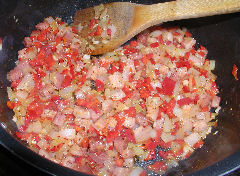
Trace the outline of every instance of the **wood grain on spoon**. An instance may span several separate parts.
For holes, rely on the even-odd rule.
[[[133,37],[137,34],[149,27],[158,24],[169,21],[184,19],[195,18],[214,15],[231,13],[240,11],[240,0],[178,0],[174,1],[150,5],[141,5],[133,3],[127,2],[117,2],[106,4],[104,4],[104,8],[107,8],[107,13],[111,19],[111,23],[116,27],[116,32],[112,38],[105,44],[101,42],[93,47],[95,47],[94,51],[89,50],[88,53],[94,55],[102,54],[117,48]],[[91,19],[95,18],[95,12],[94,7],[89,8],[77,11],[74,17],[74,26],[77,26],[80,22],[82,26],[87,26]],[[88,28],[84,28],[80,33],[83,38],[88,39],[89,32]],[[98,40],[102,40],[99,37]]]

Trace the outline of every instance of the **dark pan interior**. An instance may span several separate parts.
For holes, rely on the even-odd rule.
[[[220,89],[221,105],[222,108],[218,117],[218,127],[213,130],[214,135],[210,134],[205,141],[205,145],[199,149],[187,160],[181,162],[179,167],[171,170],[167,175],[183,175],[187,174],[196,175],[221,175],[229,172],[239,167],[240,161],[240,83],[231,75],[233,64],[240,66],[240,13],[235,14],[224,15],[197,19],[185,20],[167,23],[167,25],[180,26],[186,27],[192,32],[198,43],[206,47],[209,50],[208,59],[216,60],[216,68],[214,72],[218,77],[217,82]],[[21,0],[16,1],[8,0],[0,0],[0,36],[3,40],[3,49],[0,53],[0,124],[0,143],[12,152],[22,158],[26,161],[47,172],[56,175],[79,175],[79,173],[53,163],[45,159],[26,148],[22,143],[15,139],[14,134],[16,130],[14,123],[11,121],[13,114],[6,106],[7,97],[6,88],[9,84],[6,78],[7,72],[14,68],[18,50],[24,47],[22,43],[24,37],[30,34],[36,24],[40,22],[47,16],[60,17],[66,22],[71,23],[74,12],[79,9],[88,7],[102,3],[111,2],[110,0],[101,1],[85,0],[37,0],[39,1]],[[134,2],[149,4],[156,3],[165,1],[149,0],[133,1]]]

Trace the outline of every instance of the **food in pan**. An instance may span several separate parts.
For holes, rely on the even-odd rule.
[[[13,119],[19,130],[16,134],[21,140],[26,141],[31,149],[48,159],[67,167],[83,172],[96,175],[113,175],[117,176],[128,175],[132,176],[162,174],[168,169],[177,165],[178,161],[189,157],[194,150],[202,146],[204,138],[210,133],[213,126],[217,123],[215,118],[220,108],[220,99],[217,95],[218,89],[215,82],[216,76],[211,72],[215,66],[215,61],[207,59],[207,49],[202,46],[195,50],[195,40],[186,29],[154,27],[143,32],[136,39],[112,52],[96,57],[83,54],[85,44],[83,39],[78,35],[78,30],[68,25],[57,18],[48,17],[43,22],[36,25],[36,30],[32,32],[30,36],[24,39],[25,47],[18,52],[18,60],[14,69],[9,72],[8,78],[11,82],[11,87],[8,87],[9,100],[7,104],[15,113]]]

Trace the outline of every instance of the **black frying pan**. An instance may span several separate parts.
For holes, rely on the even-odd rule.
[[[208,58],[216,60],[216,68],[214,73],[218,76],[217,83],[220,89],[221,103],[222,109],[218,117],[218,127],[213,130],[214,135],[210,134],[205,141],[205,145],[199,149],[187,160],[180,162],[180,166],[169,171],[166,175],[207,175],[211,176],[218,175],[223,175],[232,171],[240,167],[240,83],[234,79],[231,74],[233,63],[240,67],[240,13],[233,14],[197,19],[185,20],[168,23],[164,25],[174,25],[187,27],[200,44],[206,47],[209,51]],[[0,144],[5,147],[14,154],[18,155],[22,159],[47,173],[55,175],[74,176],[83,174],[56,164],[45,159],[28,149],[25,144],[17,140],[14,134],[16,130],[15,124],[11,121],[13,114],[6,106],[7,97],[6,88],[9,84],[6,78],[7,72],[14,68],[17,57],[17,51],[23,47],[22,40],[30,34],[36,24],[42,21],[46,16],[60,17],[66,22],[71,23],[74,14],[76,10],[96,5],[102,3],[110,2],[111,0],[39,0],[24,0],[13,1],[11,0],[0,0],[0,35],[3,39],[3,49],[0,53]],[[163,2],[163,0],[139,0],[134,2],[149,4]]]

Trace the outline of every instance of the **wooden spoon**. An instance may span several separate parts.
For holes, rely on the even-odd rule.
[[[105,42],[101,42],[101,37],[97,37],[98,41],[94,45],[94,49],[88,51],[89,54],[94,55],[102,54],[117,48],[133,37],[137,34],[149,27],[158,24],[169,21],[184,19],[195,18],[220,14],[224,14],[236,12],[240,11],[240,0],[177,0],[174,1],[150,5],[141,5],[133,3],[127,2],[117,2],[106,4],[104,4],[104,9],[107,9],[107,14],[116,30],[112,38]],[[89,24],[91,20],[95,18],[95,13],[97,8],[101,8],[99,7],[92,7],[85,9],[77,11],[74,17],[74,21],[73,25],[79,28],[79,23],[84,28],[78,33],[89,42],[92,43],[93,39],[92,37],[89,37]]]

